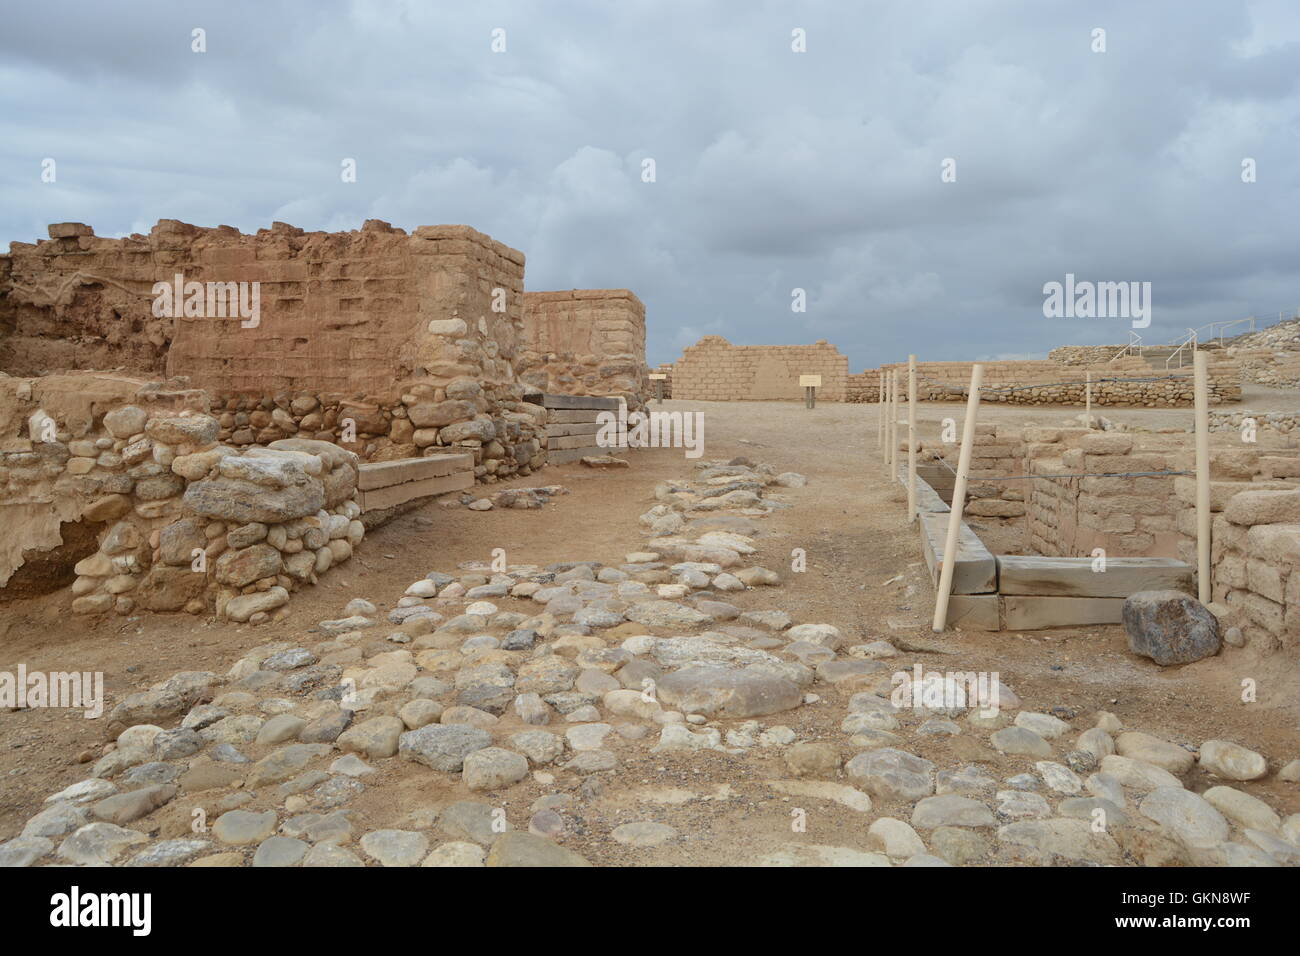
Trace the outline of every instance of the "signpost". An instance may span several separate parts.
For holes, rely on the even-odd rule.
[[[663,404],[663,383],[667,377],[666,373],[648,373],[648,379],[656,383],[656,399],[658,404]]]
[[[820,375],[810,374],[801,374],[799,378],[799,385],[805,389],[805,397],[806,407],[810,409],[815,408],[815,389],[821,386],[822,380]]]

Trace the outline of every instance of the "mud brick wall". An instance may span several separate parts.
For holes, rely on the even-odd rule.
[[[845,401],[847,396],[848,358],[822,339],[813,345],[793,346],[734,346],[721,336],[705,336],[696,345],[686,348],[681,359],[674,364],[673,396],[678,399],[722,401],[747,400],[803,400],[804,392],[798,383],[801,374],[820,374],[823,384],[818,390],[818,398],[827,401]]]
[[[522,331],[524,255],[466,226],[423,226],[410,235],[375,219],[348,233],[310,233],[282,223],[247,236],[230,227],[204,228],[164,219],[146,236],[102,240],[83,224],[55,224],[48,239],[34,244],[14,243],[0,274],[9,276],[0,291],[0,364],[12,374],[37,374],[54,369],[119,367],[152,377],[187,375],[194,386],[267,396],[286,389],[390,393],[408,380],[443,385],[461,376],[485,382],[515,382],[513,365]],[[177,273],[187,282],[260,282],[260,319],[256,327],[244,327],[239,318],[155,318],[153,284],[171,282]]]
[[[1181,557],[1178,513],[1181,506],[1177,496],[1174,476],[1060,478],[1036,477],[1029,482],[1026,532],[1029,551],[1048,556],[1082,557],[1101,547],[1110,556]],[[1028,473],[1046,476],[1085,472],[1126,473],[1178,470],[1179,450],[1188,443],[1189,435],[1106,433],[1080,429],[1027,427],[1023,433]]]
[[[621,397],[633,408],[643,407],[648,391],[645,353],[646,339],[645,307],[638,297],[627,289],[525,292],[522,349],[515,366],[521,381],[546,393]]]
[[[846,401],[857,403],[877,403],[880,398],[880,391],[881,373],[879,369],[871,369],[860,373],[851,374],[847,377],[846,386]]]

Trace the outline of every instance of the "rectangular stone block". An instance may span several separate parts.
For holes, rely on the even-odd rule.
[[[474,483],[474,475],[472,470],[442,476],[404,482],[375,489],[358,491],[358,502],[363,512],[387,508],[420,498],[434,496],[473,487]]]
[[[1170,558],[1115,557],[1106,559],[1104,571],[1093,571],[1094,559],[1090,557],[1052,557],[1017,555],[998,555],[998,591],[1005,595],[1124,598],[1138,591],[1170,589],[1193,593],[1193,568],[1183,562]]]
[[[1122,609],[1125,598],[1004,595],[1002,599],[1006,630],[1024,630],[1122,623]]]
[[[358,468],[358,489],[370,490],[410,481],[444,476],[463,471],[473,471],[473,455],[461,453],[451,453],[443,455],[361,464]]]
[[[952,594],[976,594],[997,592],[997,565],[993,556],[966,523],[962,521],[959,531],[957,553],[953,570]],[[919,516],[920,531],[924,555],[933,583],[938,586],[949,519],[949,514],[935,513],[924,513]]]

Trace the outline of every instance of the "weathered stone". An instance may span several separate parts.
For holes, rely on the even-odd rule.
[[[1196,599],[1178,590],[1136,592],[1124,602],[1122,614],[1130,649],[1134,653],[1151,659],[1162,666],[1189,663],[1218,653],[1221,644],[1217,619]]]

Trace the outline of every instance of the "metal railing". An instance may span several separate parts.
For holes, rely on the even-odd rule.
[[[1107,362],[1112,363],[1122,357],[1129,354],[1133,354],[1141,357],[1143,348],[1143,341],[1141,337],[1131,330],[1128,332],[1129,338],[1128,343],[1116,352]]]
[[[1198,339],[1198,330],[1188,328],[1185,335],[1169,343],[1170,346],[1176,346],[1175,350],[1166,358],[1165,365],[1166,370],[1170,368],[1175,359],[1179,360],[1176,367],[1182,368],[1185,361],[1190,359],[1196,351]]]

